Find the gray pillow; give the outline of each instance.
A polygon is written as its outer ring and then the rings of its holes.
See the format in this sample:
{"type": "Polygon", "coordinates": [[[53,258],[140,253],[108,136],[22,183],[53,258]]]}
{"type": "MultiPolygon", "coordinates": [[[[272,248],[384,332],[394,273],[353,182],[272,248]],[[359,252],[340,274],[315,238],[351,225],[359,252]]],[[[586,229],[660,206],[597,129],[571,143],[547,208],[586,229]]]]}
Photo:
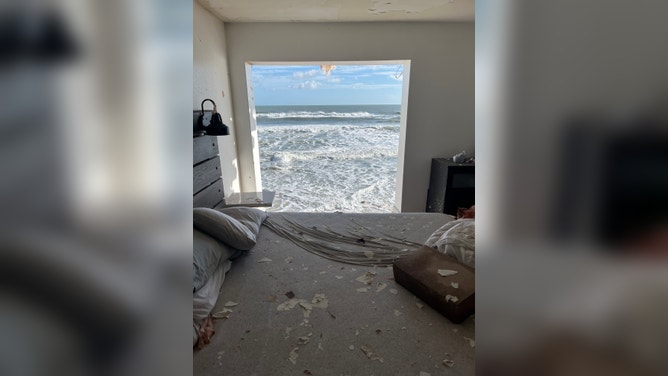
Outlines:
{"type": "Polygon", "coordinates": [[[221,242],[196,229],[193,229],[193,292],[199,290],[208,280],[215,271],[218,266],[223,262],[234,256],[236,250],[232,249],[221,242]]]}
{"type": "Polygon", "coordinates": [[[230,246],[240,250],[249,250],[254,247],[260,227],[266,217],[266,213],[256,209],[246,208],[233,208],[225,209],[225,213],[217,210],[206,208],[195,208],[193,211],[193,223],[194,227],[205,233],[230,246]]]}
{"type": "Polygon", "coordinates": [[[230,216],[236,219],[249,229],[253,234],[257,235],[259,232],[262,224],[267,217],[267,213],[261,210],[256,209],[247,207],[234,207],[230,208],[220,209],[221,212],[230,216]]]}

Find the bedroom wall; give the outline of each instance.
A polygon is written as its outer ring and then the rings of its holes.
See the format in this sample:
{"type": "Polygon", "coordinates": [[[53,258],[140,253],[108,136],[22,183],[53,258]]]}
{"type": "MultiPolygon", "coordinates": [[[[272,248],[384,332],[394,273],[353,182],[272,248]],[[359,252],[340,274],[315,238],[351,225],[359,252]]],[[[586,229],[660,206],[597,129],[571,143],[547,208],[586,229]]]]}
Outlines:
{"type": "MultiPolygon", "coordinates": [[[[193,102],[193,109],[199,110],[202,99],[209,98],[214,100],[225,124],[230,126],[230,136],[218,136],[218,142],[221,161],[221,168],[225,193],[227,195],[240,190],[236,144],[235,140],[236,136],[234,125],[231,93],[227,59],[227,50],[224,23],[201,5],[197,2],[193,2],[193,102]]],[[[205,109],[211,109],[211,105],[208,101],[205,105],[205,109]]]]}
{"type": "Polygon", "coordinates": [[[397,206],[403,212],[424,211],[428,187],[431,158],[450,156],[464,149],[471,154],[474,149],[474,23],[229,23],[225,25],[234,108],[238,139],[239,165],[242,191],[255,191],[253,135],[250,125],[245,66],[246,61],[271,62],[369,61],[378,60],[411,60],[411,65],[404,162],[398,180],[403,192],[397,206]]]}

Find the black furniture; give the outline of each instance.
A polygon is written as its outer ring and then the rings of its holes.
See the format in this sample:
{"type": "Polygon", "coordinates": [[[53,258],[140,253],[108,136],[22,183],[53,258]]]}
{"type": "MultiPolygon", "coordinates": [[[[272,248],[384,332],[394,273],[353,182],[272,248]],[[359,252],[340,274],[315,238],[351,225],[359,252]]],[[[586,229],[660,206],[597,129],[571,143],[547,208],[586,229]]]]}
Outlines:
{"type": "Polygon", "coordinates": [[[456,216],[458,208],[468,208],[475,204],[475,166],[472,164],[460,164],[444,158],[433,158],[431,165],[430,181],[426,209],[427,212],[440,212],[456,216]]]}

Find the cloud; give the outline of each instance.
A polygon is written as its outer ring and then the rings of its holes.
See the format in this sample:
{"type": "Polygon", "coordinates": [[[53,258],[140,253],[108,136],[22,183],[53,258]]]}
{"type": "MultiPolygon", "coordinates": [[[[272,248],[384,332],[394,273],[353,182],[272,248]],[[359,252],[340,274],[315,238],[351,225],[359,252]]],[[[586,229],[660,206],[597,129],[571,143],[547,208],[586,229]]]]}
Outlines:
{"type": "Polygon", "coordinates": [[[311,81],[307,81],[297,84],[293,85],[292,88],[299,89],[315,89],[321,86],[321,83],[316,81],[310,80],[311,81]]]}
{"type": "Polygon", "coordinates": [[[300,78],[311,77],[319,73],[319,71],[314,69],[315,70],[304,71],[306,72],[302,71],[294,72],[293,75],[294,78],[300,78]]]}

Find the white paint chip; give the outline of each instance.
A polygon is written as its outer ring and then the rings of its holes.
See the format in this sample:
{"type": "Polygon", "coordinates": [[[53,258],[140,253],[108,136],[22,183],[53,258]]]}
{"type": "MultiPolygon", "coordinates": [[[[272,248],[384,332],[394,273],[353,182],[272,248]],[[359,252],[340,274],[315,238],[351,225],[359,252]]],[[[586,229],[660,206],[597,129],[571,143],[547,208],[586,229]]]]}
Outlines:
{"type": "Polygon", "coordinates": [[[455,282],[451,282],[451,286],[454,288],[459,288],[459,284],[455,282]]]}
{"type": "Polygon", "coordinates": [[[297,353],[299,349],[298,347],[295,347],[289,354],[288,358],[290,362],[295,366],[297,361],[298,355],[297,353]]]}
{"type": "Polygon", "coordinates": [[[231,301],[227,301],[229,302],[226,302],[224,306],[227,307],[233,307],[238,305],[239,303],[231,301]]]}
{"type": "Polygon", "coordinates": [[[450,368],[454,366],[454,361],[452,360],[446,359],[442,361],[443,365],[445,365],[445,366],[450,368]]]}
{"type": "Polygon", "coordinates": [[[445,299],[447,303],[448,302],[452,302],[455,303],[459,300],[456,296],[450,295],[446,295],[445,299]]]}
{"type": "Polygon", "coordinates": [[[216,319],[228,319],[230,315],[233,311],[229,309],[225,308],[223,310],[212,314],[212,317],[216,319]]]}
{"type": "Polygon", "coordinates": [[[335,278],[340,280],[341,278],[342,280],[343,276],[336,275],[335,278]]]}
{"type": "Polygon", "coordinates": [[[395,309],[394,311],[394,315],[397,316],[397,317],[402,315],[402,312],[398,310],[395,309]]]}
{"type": "Polygon", "coordinates": [[[469,342],[470,347],[474,348],[475,346],[475,340],[472,339],[467,337],[462,337],[469,342]]]}
{"type": "Polygon", "coordinates": [[[273,262],[272,261],[272,260],[268,258],[264,257],[266,258],[263,258],[257,261],[259,263],[273,262]]]}
{"type": "Polygon", "coordinates": [[[445,277],[454,275],[458,273],[458,271],[452,270],[442,269],[438,269],[438,271],[437,271],[439,275],[445,277]]]}
{"type": "Polygon", "coordinates": [[[384,282],[379,282],[377,285],[376,291],[377,293],[380,292],[387,287],[387,284],[383,283],[384,282]]]}
{"type": "Polygon", "coordinates": [[[384,362],[383,358],[374,353],[369,347],[365,346],[361,346],[360,348],[363,353],[370,359],[373,360],[377,360],[382,363],[384,362]]]}

